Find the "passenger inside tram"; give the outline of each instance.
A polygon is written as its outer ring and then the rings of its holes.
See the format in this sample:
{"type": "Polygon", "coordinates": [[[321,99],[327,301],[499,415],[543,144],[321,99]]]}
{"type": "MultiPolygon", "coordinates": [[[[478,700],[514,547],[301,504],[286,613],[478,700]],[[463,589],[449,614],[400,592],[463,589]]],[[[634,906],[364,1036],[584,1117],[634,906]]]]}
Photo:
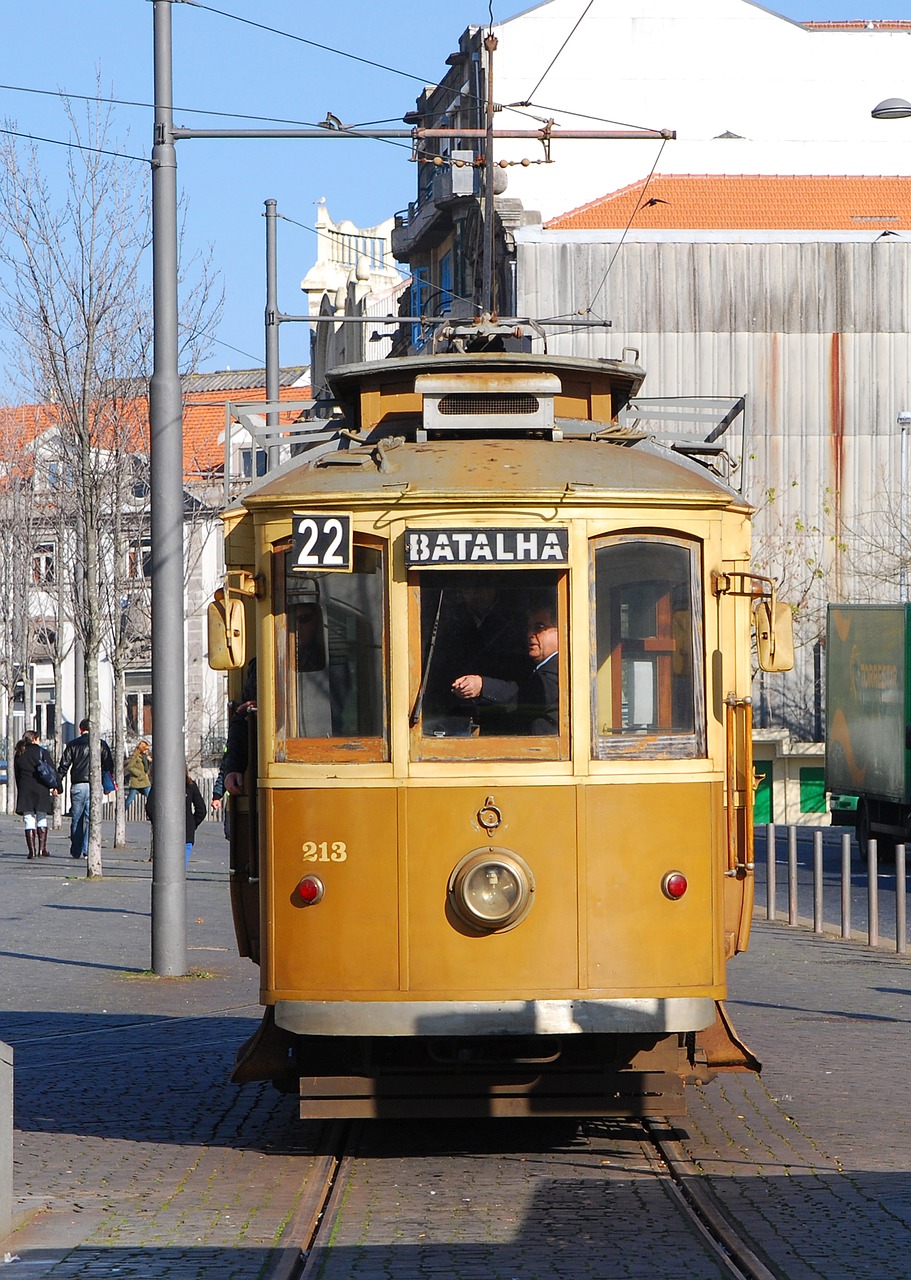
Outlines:
{"type": "Polygon", "coordinates": [[[424,736],[504,736],[558,733],[557,652],[560,644],[556,612],[556,580],[552,572],[485,572],[480,582],[461,572],[422,574],[422,689],[419,700],[424,736]],[[544,615],[534,617],[534,629],[529,625],[530,616],[543,609],[544,615]]]}
{"type": "Polygon", "coordinates": [[[514,733],[540,735],[557,734],[559,730],[559,669],[558,665],[559,637],[556,610],[553,604],[545,602],[530,610],[527,625],[527,653],[533,668],[521,680],[506,680],[482,673],[462,675],[453,682],[452,689],[457,698],[467,702],[474,701],[482,707],[486,704],[505,709],[513,719],[511,729],[514,733]]]}

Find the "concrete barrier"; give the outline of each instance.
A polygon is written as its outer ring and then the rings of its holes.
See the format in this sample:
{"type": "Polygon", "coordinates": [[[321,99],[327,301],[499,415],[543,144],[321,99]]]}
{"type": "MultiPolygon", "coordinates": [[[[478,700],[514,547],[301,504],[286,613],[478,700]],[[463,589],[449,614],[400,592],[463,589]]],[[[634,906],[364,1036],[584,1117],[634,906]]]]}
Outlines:
{"type": "Polygon", "coordinates": [[[0,1041],[0,1240],[11,1233],[13,1227],[13,1060],[14,1052],[11,1046],[0,1041]]]}

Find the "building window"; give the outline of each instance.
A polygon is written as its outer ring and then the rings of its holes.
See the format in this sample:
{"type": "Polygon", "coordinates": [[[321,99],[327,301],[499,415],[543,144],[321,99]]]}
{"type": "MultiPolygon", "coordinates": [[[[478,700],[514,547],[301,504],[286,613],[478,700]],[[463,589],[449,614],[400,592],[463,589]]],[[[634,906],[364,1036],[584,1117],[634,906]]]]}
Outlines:
{"type": "Polygon", "coordinates": [[[129,550],[128,575],[130,579],[150,578],[152,570],[152,555],[150,539],[142,539],[129,550]]]}
{"type": "Polygon", "coordinates": [[[74,469],[72,463],[55,460],[48,464],[47,474],[48,486],[51,491],[68,490],[74,489],[74,469]]]}
{"type": "Polygon", "coordinates": [[[250,447],[240,449],[241,474],[243,479],[251,481],[254,477],[254,464],[255,466],[255,475],[258,479],[267,473],[267,451],[261,448],[254,449],[250,447]]]}
{"type": "Polygon", "coordinates": [[[127,695],[126,702],[127,732],[129,737],[149,737],[152,733],[152,712],[151,671],[147,669],[127,671],[126,676],[127,695]]]}
{"type": "Polygon", "coordinates": [[[32,563],[32,574],[34,583],[39,586],[53,585],[56,581],[56,568],[55,545],[52,541],[38,544],[33,554],[32,563]]]}
{"type": "Polygon", "coordinates": [[[56,712],[55,693],[53,685],[37,685],[35,691],[35,718],[34,727],[42,740],[49,741],[53,739],[56,729],[56,712]]]}

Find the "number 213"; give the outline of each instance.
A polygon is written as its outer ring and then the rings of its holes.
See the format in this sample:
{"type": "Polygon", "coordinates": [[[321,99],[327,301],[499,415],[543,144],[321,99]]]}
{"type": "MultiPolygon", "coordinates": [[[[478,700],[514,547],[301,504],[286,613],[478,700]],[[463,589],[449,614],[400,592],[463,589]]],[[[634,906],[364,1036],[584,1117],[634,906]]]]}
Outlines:
{"type": "Polygon", "coordinates": [[[306,841],[302,846],[303,861],[312,862],[344,862],[347,858],[347,848],[346,843],[341,841],[323,842],[306,841]]]}

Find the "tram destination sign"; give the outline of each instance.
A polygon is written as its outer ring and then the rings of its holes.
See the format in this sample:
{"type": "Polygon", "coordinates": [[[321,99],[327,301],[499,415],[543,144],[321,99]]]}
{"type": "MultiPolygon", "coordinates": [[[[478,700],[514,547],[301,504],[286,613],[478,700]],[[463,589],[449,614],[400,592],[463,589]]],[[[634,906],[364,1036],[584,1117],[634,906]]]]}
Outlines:
{"type": "Polygon", "coordinates": [[[295,512],[293,516],[291,566],[293,571],[304,573],[320,570],[348,572],[352,571],[352,516],[347,514],[340,515],[321,513],[295,512]]]}
{"type": "Polygon", "coordinates": [[[444,568],[462,565],[476,567],[508,565],[523,566],[568,564],[568,527],[529,527],[509,528],[405,529],[405,563],[408,568],[444,568]]]}

